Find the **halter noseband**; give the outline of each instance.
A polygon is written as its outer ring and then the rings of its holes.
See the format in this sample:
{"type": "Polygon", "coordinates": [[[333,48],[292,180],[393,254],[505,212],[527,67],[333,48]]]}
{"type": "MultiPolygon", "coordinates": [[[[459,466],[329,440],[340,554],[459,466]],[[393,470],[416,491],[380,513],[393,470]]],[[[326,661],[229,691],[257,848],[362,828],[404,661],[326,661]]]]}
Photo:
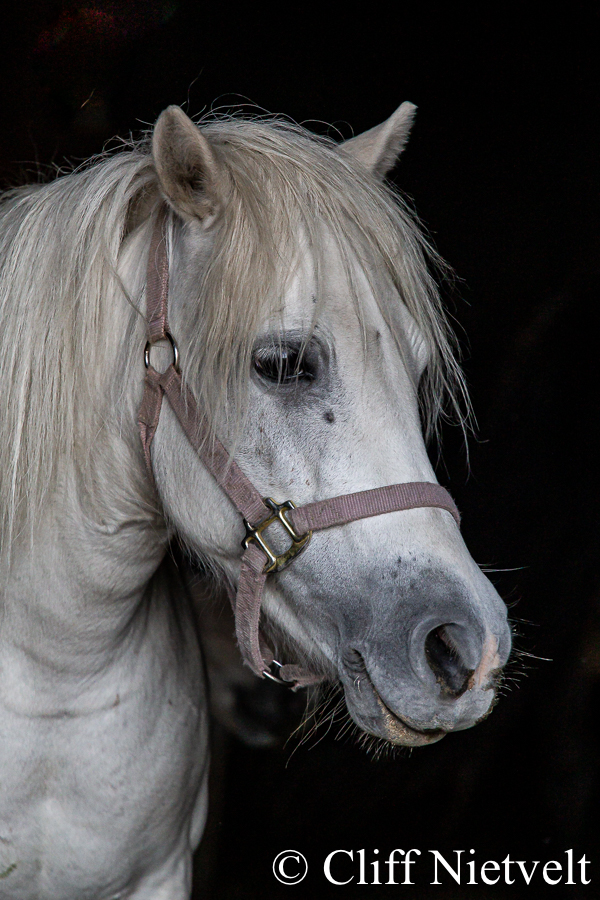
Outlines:
{"type": "Polygon", "coordinates": [[[147,283],[147,341],[144,352],[146,371],[145,386],[138,421],[146,465],[153,478],[150,448],[158,423],[163,396],[167,399],[190,442],[202,461],[242,516],[246,528],[237,593],[232,599],[237,639],[243,657],[256,674],[297,687],[320,681],[320,677],[295,665],[280,665],[260,633],[259,624],[263,589],[267,575],[285,568],[308,544],[314,532],[385,513],[424,507],[437,507],[447,510],[460,525],[460,516],[451,495],[440,484],[425,482],[396,484],[319,501],[296,507],[290,500],[279,504],[270,498],[263,498],[215,436],[209,434],[207,423],[188,387],[182,381],[177,346],[169,330],[167,316],[168,288],[168,264],[164,231],[166,211],[163,207],[155,224],[149,252],[147,283]],[[156,371],[149,360],[152,344],[167,340],[173,350],[173,361],[163,373],[156,371]],[[278,556],[270,547],[264,532],[277,522],[291,541],[288,550],[278,556]],[[270,670],[277,666],[277,674],[270,670]]]}

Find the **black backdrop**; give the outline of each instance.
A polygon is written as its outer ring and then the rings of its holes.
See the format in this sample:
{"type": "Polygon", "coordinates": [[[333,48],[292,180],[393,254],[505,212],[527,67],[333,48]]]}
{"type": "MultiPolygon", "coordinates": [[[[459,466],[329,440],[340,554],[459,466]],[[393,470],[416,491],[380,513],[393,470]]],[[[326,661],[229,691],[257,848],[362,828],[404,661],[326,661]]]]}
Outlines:
{"type": "MultiPolygon", "coordinates": [[[[211,819],[197,879],[198,895],[220,898],[321,897],[343,889],[327,885],[320,868],[325,854],[340,847],[386,855],[392,847],[476,851],[476,859],[564,860],[567,848],[592,860],[590,887],[569,886],[569,896],[595,896],[600,877],[597,715],[600,680],[600,625],[596,555],[600,528],[594,431],[598,408],[596,275],[598,267],[598,128],[597,15],[574,3],[560,13],[523,16],[526,6],[493,5],[474,17],[450,4],[397,5],[383,18],[322,7],[319,14],[295,5],[265,15],[252,5],[210,8],[194,0],[126,0],[77,2],[32,0],[5,14],[0,161],[6,185],[100,150],[107,139],[151,123],[168,103],[182,103],[191,113],[248,100],[326,133],[331,124],[345,137],[383,120],[406,98],[420,106],[414,133],[394,177],[414,202],[437,246],[461,278],[450,302],[461,339],[479,425],[468,474],[460,437],[448,428],[439,478],[450,487],[464,515],[464,535],[476,560],[509,571],[492,575],[518,622],[517,648],[551,662],[517,655],[509,674],[517,679],[486,723],[423,750],[375,762],[351,741],[334,741],[334,731],[291,754],[294,743],[259,752],[219,732],[211,819]],[[303,852],[311,863],[308,878],[297,887],[279,887],[270,870],[274,855],[290,846],[303,852]]],[[[422,877],[412,896],[462,897],[467,889],[452,882],[430,888],[422,877]]],[[[536,896],[521,885],[467,888],[485,897],[536,896]]]]}

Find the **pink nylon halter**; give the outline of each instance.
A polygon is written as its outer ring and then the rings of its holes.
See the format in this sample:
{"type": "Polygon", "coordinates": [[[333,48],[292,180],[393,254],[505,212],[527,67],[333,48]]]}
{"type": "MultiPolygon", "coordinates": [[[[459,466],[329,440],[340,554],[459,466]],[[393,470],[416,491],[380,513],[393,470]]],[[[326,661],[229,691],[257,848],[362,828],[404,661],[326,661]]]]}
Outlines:
{"type": "Polygon", "coordinates": [[[158,423],[163,396],[167,398],[186,435],[202,461],[242,516],[247,530],[236,597],[232,599],[238,643],[243,657],[255,673],[297,687],[320,681],[320,677],[295,665],[279,665],[260,633],[260,615],[263,590],[267,575],[286,566],[308,543],[313,532],[342,525],[360,519],[396,511],[425,507],[439,507],[450,512],[459,526],[460,517],[454,501],[446,490],[436,483],[422,482],[396,484],[310,503],[297,508],[289,502],[277,505],[269,498],[263,498],[217,439],[208,433],[208,427],[191,391],[183,382],[179,368],[177,347],[169,331],[167,316],[168,290],[168,264],[164,231],[166,211],[163,207],[155,224],[149,252],[147,284],[147,342],[144,355],[147,373],[138,421],[146,465],[153,478],[150,448],[158,423]],[[277,521],[291,539],[290,550],[278,558],[270,549],[262,531],[277,521]],[[164,373],[157,372],[150,363],[150,348],[154,343],[165,340],[171,344],[175,358],[164,373]],[[278,667],[277,677],[270,670],[272,664],[278,667]]]}

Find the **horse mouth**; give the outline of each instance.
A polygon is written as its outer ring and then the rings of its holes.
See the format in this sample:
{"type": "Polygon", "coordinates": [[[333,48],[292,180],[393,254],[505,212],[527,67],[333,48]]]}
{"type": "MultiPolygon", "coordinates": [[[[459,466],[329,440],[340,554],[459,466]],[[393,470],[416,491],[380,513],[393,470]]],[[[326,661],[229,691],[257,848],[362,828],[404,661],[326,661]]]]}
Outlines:
{"type": "Polygon", "coordinates": [[[351,650],[344,658],[346,670],[352,675],[353,683],[361,692],[366,686],[378,708],[379,715],[375,716],[360,714],[357,710],[353,713],[351,709],[354,705],[347,702],[351,714],[357,723],[362,729],[395,745],[412,747],[423,746],[434,743],[442,739],[447,732],[442,729],[420,729],[409,723],[400,717],[387,706],[372,682],[362,655],[355,650],[351,650]]]}
{"type": "Polygon", "coordinates": [[[423,746],[437,742],[443,738],[447,732],[440,729],[419,730],[408,724],[388,708],[371,682],[371,688],[382,715],[384,735],[392,744],[404,746],[423,746]]]}

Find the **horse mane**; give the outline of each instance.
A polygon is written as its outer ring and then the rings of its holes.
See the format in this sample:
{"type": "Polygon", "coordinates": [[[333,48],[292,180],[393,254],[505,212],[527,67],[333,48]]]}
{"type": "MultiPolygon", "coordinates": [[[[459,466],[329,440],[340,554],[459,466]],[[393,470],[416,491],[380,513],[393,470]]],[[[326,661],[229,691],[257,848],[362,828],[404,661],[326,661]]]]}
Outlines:
{"type": "MultiPolygon", "coordinates": [[[[143,302],[145,259],[151,231],[147,220],[126,241],[140,197],[150,197],[149,210],[160,201],[147,136],[46,184],[7,191],[0,203],[0,438],[0,547],[5,547],[37,516],[66,459],[80,466],[104,421],[97,373],[110,371],[127,336],[115,333],[111,322],[116,303],[128,303],[139,312],[143,302]],[[125,266],[136,270],[134,291],[128,291],[121,276],[125,266]],[[140,252],[136,265],[131,260],[134,249],[140,252]]],[[[214,249],[198,287],[198,304],[188,304],[185,343],[185,370],[209,419],[242,406],[252,345],[267,313],[276,308],[298,245],[299,226],[307,237],[320,269],[319,245],[323,224],[335,239],[348,273],[352,254],[386,272],[420,328],[429,349],[430,359],[419,390],[426,433],[431,434],[445,410],[454,411],[463,422],[466,387],[456,359],[455,346],[430,267],[437,259],[403,200],[391,187],[380,183],[329,140],[280,119],[262,120],[220,116],[199,123],[229,175],[231,193],[216,227],[214,249]]],[[[175,226],[172,217],[168,243],[172,247],[175,226]]],[[[392,310],[382,310],[391,322],[392,310]]]]}
{"type": "Polygon", "coordinates": [[[115,272],[131,202],[153,178],[150,156],[140,148],[102,158],[49,183],[13,189],[3,196],[0,205],[0,380],[4,387],[0,394],[0,546],[3,557],[19,534],[38,517],[48,493],[54,489],[62,458],[88,455],[99,426],[98,373],[106,371],[114,337],[110,309],[115,297],[115,272]]]}

